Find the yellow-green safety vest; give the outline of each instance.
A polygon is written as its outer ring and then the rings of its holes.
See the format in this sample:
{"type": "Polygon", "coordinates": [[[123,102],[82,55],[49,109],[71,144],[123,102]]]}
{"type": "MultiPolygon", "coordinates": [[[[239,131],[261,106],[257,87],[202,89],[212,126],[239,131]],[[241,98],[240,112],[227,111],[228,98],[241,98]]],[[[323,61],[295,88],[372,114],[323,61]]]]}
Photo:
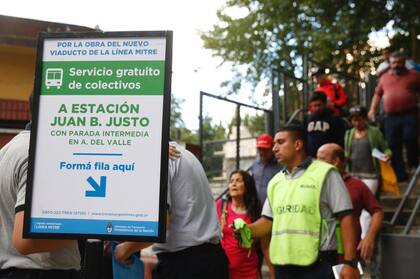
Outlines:
{"type": "Polygon", "coordinates": [[[321,227],[325,221],[322,220],[320,210],[320,199],[322,187],[329,171],[335,167],[331,165],[314,159],[305,171],[303,175],[295,179],[286,179],[284,172],[279,172],[269,183],[267,191],[267,195],[273,214],[272,235],[269,250],[271,262],[276,265],[292,265],[307,266],[312,264],[318,259],[321,227]]]}

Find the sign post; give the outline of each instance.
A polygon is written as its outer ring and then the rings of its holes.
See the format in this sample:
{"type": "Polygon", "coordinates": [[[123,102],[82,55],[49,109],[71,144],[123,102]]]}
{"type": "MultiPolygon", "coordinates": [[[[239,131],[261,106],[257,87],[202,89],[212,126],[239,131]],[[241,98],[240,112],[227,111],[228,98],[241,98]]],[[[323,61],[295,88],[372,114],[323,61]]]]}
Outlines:
{"type": "Polygon", "coordinates": [[[39,37],[36,76],[34,92],[34,109],[30,148],[24,230],[24,236],[34,238],[90,238],[163,242],[165,238],[166,196],[170,107],[170,84],[172,49],[172,32],[168,31],[154,32],[67,33],[54,34],[42,33],[39,37]]]}

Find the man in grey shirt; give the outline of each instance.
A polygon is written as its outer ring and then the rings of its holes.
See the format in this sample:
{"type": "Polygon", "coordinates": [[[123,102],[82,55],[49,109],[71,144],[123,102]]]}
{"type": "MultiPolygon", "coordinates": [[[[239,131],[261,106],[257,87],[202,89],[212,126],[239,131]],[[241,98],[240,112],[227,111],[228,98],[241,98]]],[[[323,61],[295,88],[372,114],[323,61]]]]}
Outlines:
{"type": "Polygon", "coordinates": [[[54,279],[52,278],[68,279],[75,278],[76,270],[80,270],[80,257],[76,241],[60,240],[23,239],[22,234],[25,200],[30,132],[27,129],[19,134],[0,150],[0,226],[1,230],[0,237],[0,279],[12,278],[15,279],[54,279]]]}
{"type": "MultiPolygon", "coordinates": [[[[168,170],[168,226],[165,243],[153,245],[153,249],[159,260],[158,264],[153,273],[153,279],[169,278],[173,279],[198,278],[210,279],[217,278],[228,279],[227,258],[219,243],[220,232],[215,204],[211,193],[206,175],[200,163],[194,155],[175,143],[171,142],[180,152],[180,158],[169,161],[168,170]]],[[[125,242],[116,246],[115,257],[122,262],[128,263],[127,259],[134,253],[150,245],[146,243],[125,242]]]]}

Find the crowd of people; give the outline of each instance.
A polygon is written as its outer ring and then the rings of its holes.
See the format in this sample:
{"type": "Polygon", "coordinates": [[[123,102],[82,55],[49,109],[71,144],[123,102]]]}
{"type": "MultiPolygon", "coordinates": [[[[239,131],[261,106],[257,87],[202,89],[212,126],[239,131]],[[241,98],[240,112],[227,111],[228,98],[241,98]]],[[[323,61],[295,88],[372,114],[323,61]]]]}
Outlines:
{"type": "MultiPolygon", "coordinates": [[[[176,143],[171,143],[168,166],[167,229],[166,242],[158,244],[131,242],[120,242],[115,249],[115,260],[130,265],[132,255],[151,245],[159,261],[153,271],[153,278],[256,279],[262,278],[261,270],[262,262],[267,263],[270,279],[334,278],[332,267],[341,262],[340,278],[347,279],[359,278],[358,261],[369,263],[375,250],[375,244],[384,216],[377,199],[381,191],[381,175],[377,159],[372,156],[373,148],[383,153],[385,161],[391,161],[399,181],[408,180],[401,145],[406,144],[409,169],[418,166],[417,94],[420,90],[420,74],[406,68],[404,55],[400,52],[390,54],[387,70],[383,70],[369,110],[360,106],[351,107],[348,114],[352,127],[347,129],[342,119],[347,98],[343,88],[329,80],[323,68],[315,73],[318,85],[310,99],[310,108],[301,125],[284,127],[275,134],[274,139],[268,134],[259,135],[256,145],[258,156],[248,171],[236,170],[230,174],[227,194],[220,200],[214,201],[204,169],[196,157],[190,152],[176,143]],[[232,224],[239,218],[246,222],[253,241],[251,246],[247,248],[237,244],[241,237],[232,224]],[[379,129],[369,123],[374,117],[382,98],[385,115],[385,138],[379,129]]],[[[81,265],[76,241],[58,240],[24,239],[22,235],[30,129],[30,126],[0,150],[0,228],[0,279],[26,279],[75,278],[81,265]]]]}

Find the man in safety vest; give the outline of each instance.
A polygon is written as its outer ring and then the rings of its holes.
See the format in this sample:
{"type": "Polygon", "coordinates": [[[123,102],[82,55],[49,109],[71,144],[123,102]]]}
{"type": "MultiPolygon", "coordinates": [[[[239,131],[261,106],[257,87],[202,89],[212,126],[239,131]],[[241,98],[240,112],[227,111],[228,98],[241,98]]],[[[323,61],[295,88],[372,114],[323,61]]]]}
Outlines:
{"type": "Polygon", "coordinates": [[[345,253],[344,258],[345,259],[340,278],[347,279],[359,278],[359,273],[357,269],[357,238],[355,230],[355,220],[352,214],[352,203],[341,176],[332,165],[313,159],[306,155],[302,130],[297,127],[285,127],[275,135],[273,151],[278,162],[286,168],[277,174],[269,183],[267,191],[267,199],[264,206],[261,218],[249,226],[253,237],[261,237],[271,233],[270,258],[276,270],[276,278],[287,279],[318,279],[327,279],[334,278],[332,267],[337,261],[335,230],[336,220],[340,220],[345,253]]]}

